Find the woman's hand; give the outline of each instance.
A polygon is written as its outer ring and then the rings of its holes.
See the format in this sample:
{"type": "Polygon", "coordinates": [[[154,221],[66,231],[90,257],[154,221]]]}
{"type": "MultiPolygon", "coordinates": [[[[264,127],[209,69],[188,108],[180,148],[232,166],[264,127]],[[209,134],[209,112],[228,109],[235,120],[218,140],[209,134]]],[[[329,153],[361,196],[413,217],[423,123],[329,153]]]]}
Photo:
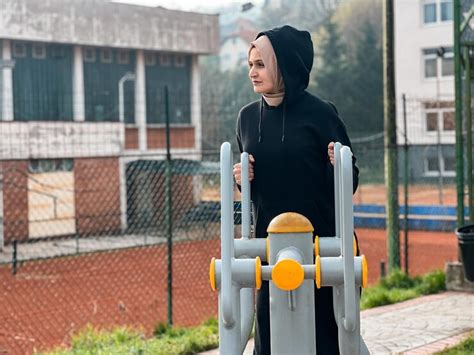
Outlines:
{"type": "Polygon", "coordinates": [[[333,166],[335,165],[334,148],[335,143],[334,142],[330,142],[328,145],[328,156],[330,161],[333,166]]]}
{"type": "MultiPolygon", "coordinates": [[[[241,163],[234,164],[233,171],[234,177],[238,185],[241,185],[241,163]]],[[[250,153],[249,156],[249,181],[251,182],[254,178],[254,174],[253,163],[255,162],[254,158],[250,153]]]]}

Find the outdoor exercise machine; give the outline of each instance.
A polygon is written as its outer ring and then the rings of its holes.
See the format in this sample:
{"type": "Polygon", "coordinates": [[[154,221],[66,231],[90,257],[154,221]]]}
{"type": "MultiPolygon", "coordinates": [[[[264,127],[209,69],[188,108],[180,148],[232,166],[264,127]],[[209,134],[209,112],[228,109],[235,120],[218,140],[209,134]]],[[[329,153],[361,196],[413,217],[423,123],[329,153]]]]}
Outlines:
{"type": "Polygon", "coordinates": [[[365,287],[367,280],[367,264],[364,256],[356,256],[356,247],[353,231],[353,203],[352,154],[349,147],[336,143],[334,175],[335,197],[336,235],[331,237],[313,237],[313,227],[306,217],[293,212],[283,213],[272,220],[267,229],[268,238],[250,238],[250,185],[248,177],[248,153],[241,154],[242,174],[242,209],[242,238],[234,240],[233,181],[232,171],[233,165],[231,145],[227,142],[222,144],[220,154],[221,190],[221,260],[212,258],[210,268],[210,281],[212,289],[219,291],[218,303],[219,323],[219,349],[221,354],[242,354],[249,338],[254,318],[254,289],[260,289],[263,280],[269,280],[271,349],[273,354],[316,354],[314,287],[332,286],[333,290],[334,312],[338,327],[340,353],[345,355],[370,354],[360,334],[360,286],[365,287]]]}

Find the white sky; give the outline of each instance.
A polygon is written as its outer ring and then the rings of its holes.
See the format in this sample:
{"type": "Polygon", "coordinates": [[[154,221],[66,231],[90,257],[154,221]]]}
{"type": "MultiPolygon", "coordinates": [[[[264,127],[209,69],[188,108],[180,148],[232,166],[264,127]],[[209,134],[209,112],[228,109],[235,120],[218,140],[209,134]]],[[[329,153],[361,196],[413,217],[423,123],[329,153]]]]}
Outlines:
{"type": "Polygon", "coordinates": [[[255,6],[263,2],[263,0],[198,0],[110,0],[116,2],[120,2],[140,5],[151,6],[161,6],[170,9],[183,10],[188,11],[205,8],[208,9],[217,8],[221,6],[225,6],[233,4],[237,4],[241,5],[248,2],[252,2],[255,6]]]}

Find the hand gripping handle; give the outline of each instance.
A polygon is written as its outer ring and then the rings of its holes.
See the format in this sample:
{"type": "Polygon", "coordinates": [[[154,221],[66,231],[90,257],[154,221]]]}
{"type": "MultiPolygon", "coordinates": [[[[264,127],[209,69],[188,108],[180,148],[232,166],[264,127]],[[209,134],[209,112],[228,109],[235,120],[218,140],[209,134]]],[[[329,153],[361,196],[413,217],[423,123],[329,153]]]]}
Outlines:
{"type": "Polygon", "coordinates": [[[232,260],[234,255],[233,250],[233,199],[232,152],[230,143],[226,142],[222,144],[220,154],[221,190],[221,245],[222,263],[221,286],[222,311],[224,326],[231,327],[234,323],[234,317],[232,307],[232,260]]]}

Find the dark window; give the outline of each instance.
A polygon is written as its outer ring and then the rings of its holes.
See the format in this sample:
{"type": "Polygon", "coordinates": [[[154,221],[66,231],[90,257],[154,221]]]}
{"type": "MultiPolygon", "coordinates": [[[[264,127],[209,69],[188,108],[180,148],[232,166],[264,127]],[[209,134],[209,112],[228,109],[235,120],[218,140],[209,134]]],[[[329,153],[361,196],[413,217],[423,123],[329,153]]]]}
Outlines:
{"type": "Polygon", "coordinates": [[[441,62],[441,70],[442,76],[453,76],[454,74],[454,59],[453,50],[451,47],[450,49],[446,49],[441,62]]]}
{"type": "Polygon", "coordinates": [[[16,58],[25,58],[26,56],[26,43],[20,42],[14,42],[13,45],[13,56],[16,58]]]}
{"type": "Polygon", "coordinates": [[[73,171],[73,159],[35,159],[29,161],[29,173],[43,173],[50,172],[69,171],[73,171]]]}
{"type": "Polygon", "coordinates": [[[165,66],[169,66],[171,63],[170,55],[165,53],[161,54],[160,55],[160,65],[165,66]]]}
{"type": "Polygon", "coordinates": [[[430,172],[439,171],[439,161],[438,157],[428,157],[427,160],[427,171],[430,172]]]}
{"type": "MultiPolygon", "coordinates": [[[[103,48],[100,52],[101,59],[94,62],[84,62],[84,69],[85,101],[86,121],[108,121],[119,122],[119,82],[127,73],[135,71],[135,52],[131,51],[125,51],[129,57],[129,62],[121,64],[119,62],[122,50],[103,48]],[[104,62],[104,56],[107,61],[115,57],[118,61],[112,62],[104,62]]],[[[126,123],[134,123],[135,100],[134,102],[135,89],[133,81],[124,81],[123,101],[124,119],[126,123]]]]}
{"type": "Polygon", "coordinates": [[[448,157],[444,157],[444,171],[447,172],[454,172],[455,170],[455,158],[451,156],[446,156],[448,157]]]}
{"type": "Polygon", "coordinates": [[[145,64],[151,66],[155,65],[156,63],[156,57],[155,53],[150,52],[146,52],[145,55],[145,64]]]}
{"type": "Polygon", "coordinates": [[[122,50],[121,49],[118,53],[118,63],[121,64],[128,64],[130,60],[130,56],[128,51],[122,50]]]}
{"type": "Polygon", "coordinates": [[[155,123],[161,124],[165,123],[166,119],[165,115],[166,111],[165,102],[165,87],[168,87],[169,108],[170,120],[173,123],[189,124],[191,121],[191,102],[190,95],[191,75],[190,56],[182,54],[183,67],[179,67],[175,65],[165,66],[162,65],[162,61],[160,58],[160,65],[146,67],[146,94],[147,116],[147,122],[152,124],[155,123]]]}
{"type": "Polygon", "coordinates": [[[32,54],[33,58],[38,59],[45,59],[46,57],[46,49],[44,45],[42,44],[33,44],[32,49],[32,54]]]}
{"type": "Polygon", "coordinates": [[[96,52],[95,48],[94,48],[89,47],[84,49],[84,61],[87,62],[95,62],[96,58],[96,52]]]}
{"type": "Polygon", "coordinates": [[[113,57],[112,50],[107,48],[103,48],[100,53],[101,55],[101,61],[104,63],[112,63],[113,61],[113,57]]]}
{"type": "Polygon", "coordinates": [[[16,42],[13,46],[17,48],[16,53],[21,55],[15,58],[15,68],[13,72],[13,84],[14,114],[15,120],[26,121],[69,121],[73,120],[72,97],[72,78],[73,74],[72,63],[72,46],[66,45],[24,42],[16,42]]]}
{"type": "Polygon", "coordinates": [[[452,0],[442,0],[440,6],[441,4],[441,21],[452,21],[453,19],[453,7],[452,0]]]}
{"type": "Polygon", "coordinates": [[[423,7],[424,13],[424,22],[425,24],[434,23],[437,21],[437,6],[436,1],[426,1],[423,7]]]}
{"type": "Polygon", "coordinates": [[[426,115],[426,123],[427,131],[437,131],[438,127],[438,113],[436,112],[427,112],[426,115]]]}
{"type": "Polygon", "coordinates": [[[454,131],[455,129],[455,120],[454,111],[447,111],[443,112],[443,130],[446,131],[454,131]]]}

